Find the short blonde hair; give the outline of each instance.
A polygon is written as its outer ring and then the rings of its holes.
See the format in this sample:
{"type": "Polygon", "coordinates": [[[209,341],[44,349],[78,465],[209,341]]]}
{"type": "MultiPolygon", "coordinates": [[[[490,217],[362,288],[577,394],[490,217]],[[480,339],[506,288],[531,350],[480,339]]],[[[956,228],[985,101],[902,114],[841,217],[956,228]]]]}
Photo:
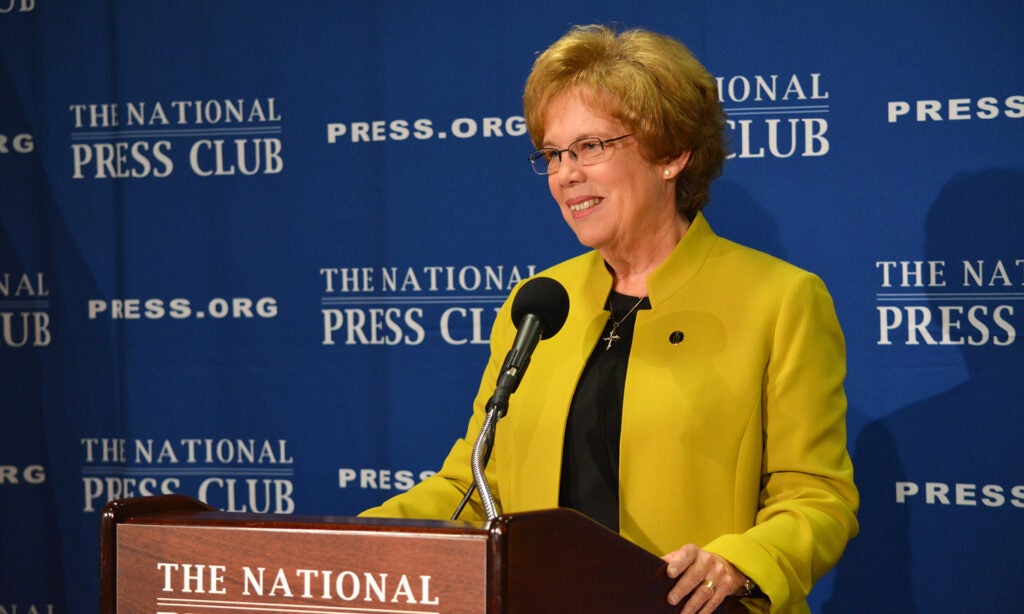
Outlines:
{"type": "Polygon", "coordinates": [[[653,162],[674,159],[689,150],[689,161],[677,179],[676,206],[681,216],[691,220],[708,202],[711,182],[721,174],[726,154],[724,113],[720,104],[715,80],[683,44],[667,36],[640,29],[632,29],[619,32],[602,25],[576,26],[537,57],[526,83],[523,100],[526,123],[535,147],[540,148],[544,142],[546,110],[553,99],[566,90],[580,88],[611,117],[621,122],[633,133],[646,157],[653,162]]]}

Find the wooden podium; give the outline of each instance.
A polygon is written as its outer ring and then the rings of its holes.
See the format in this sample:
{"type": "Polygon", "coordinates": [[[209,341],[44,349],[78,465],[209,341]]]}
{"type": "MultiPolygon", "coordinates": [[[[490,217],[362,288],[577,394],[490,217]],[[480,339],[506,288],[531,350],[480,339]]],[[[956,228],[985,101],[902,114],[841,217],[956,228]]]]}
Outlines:
{"type": "MultiPolygon", "coordinates": [[[[221,513],[187,496],[169,495],[115,501],[106,505],[101,516],[100,553],[100,614],[177,614],[259,612],[318,614],[466,614],[483,613],[536,614],[549,612],[668,613],[680,610],[667,604],[665,596],[674,581],[665,575],[665,562],[574,511],[562,509],[504,515],[481,526],[474,523],[221,513]]],[[[729,598],[719,612],[745,612],[739,602],[729,598]]]]}

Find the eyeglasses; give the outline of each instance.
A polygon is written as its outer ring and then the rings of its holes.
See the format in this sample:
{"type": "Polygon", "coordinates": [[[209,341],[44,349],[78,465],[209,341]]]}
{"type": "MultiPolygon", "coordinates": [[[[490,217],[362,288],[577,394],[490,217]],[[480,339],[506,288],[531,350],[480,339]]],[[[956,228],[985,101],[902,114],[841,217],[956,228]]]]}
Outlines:
{"type": "Polygon", "coordinates": [[[607,158],[609,152],[606,148],[607,144],[632,136],[632,133],[610,139],[603,139],[596,137],[588,137],[577,140],[564,149],[550,148],[541,148],[530,154],[529,159],[534,172],[539,175],[548,175],[558,171],[562,160],[562,154],[567,152],[574,163],[582,165],[591,165],[599,162],[607,158]]]}

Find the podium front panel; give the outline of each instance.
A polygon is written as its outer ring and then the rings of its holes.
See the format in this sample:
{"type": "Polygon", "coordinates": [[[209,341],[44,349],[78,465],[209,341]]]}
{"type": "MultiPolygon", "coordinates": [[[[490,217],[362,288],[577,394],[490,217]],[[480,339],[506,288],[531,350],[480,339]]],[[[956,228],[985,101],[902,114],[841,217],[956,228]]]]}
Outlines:
{"type": "Polygon", "coordinates": [[[372,613],[462,614],[486,611],[487,536],[483,534],[392,533],[286,528],[144,524],[118,524],[117,529],[117,613],[183,614],[201,612],[254,612],[265,611],[339,613],[372,613]]]}

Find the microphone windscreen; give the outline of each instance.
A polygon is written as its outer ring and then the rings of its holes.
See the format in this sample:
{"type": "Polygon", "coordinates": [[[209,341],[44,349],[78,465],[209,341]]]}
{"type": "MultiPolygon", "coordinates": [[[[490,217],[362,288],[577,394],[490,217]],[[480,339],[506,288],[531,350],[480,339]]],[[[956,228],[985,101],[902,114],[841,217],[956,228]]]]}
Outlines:
{"type": "Polygon", "coordinates": [[[546,339],[552,337],[559,331],[566,321],[569,309],[569,297],[564,287],[556,280],[546,277],[537,277],[529,280],[522,286],[513,301],[511,309],[511,316],[514,324],[518,329],[523,317],[527,314],[532,314],[538,317],[542,323],[543,329],[541,338],[546,339]]]}

